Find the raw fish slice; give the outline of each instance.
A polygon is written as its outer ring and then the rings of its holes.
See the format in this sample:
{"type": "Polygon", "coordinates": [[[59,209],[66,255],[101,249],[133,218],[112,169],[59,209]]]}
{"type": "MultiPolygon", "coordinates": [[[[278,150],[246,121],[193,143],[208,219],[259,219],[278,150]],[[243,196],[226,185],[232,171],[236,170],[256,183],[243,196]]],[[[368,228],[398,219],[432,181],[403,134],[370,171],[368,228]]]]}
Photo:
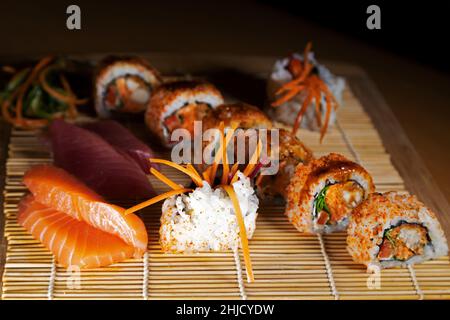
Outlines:
{"type": "Polygon", "coordinates": [[[59,166],[77,177],[95,191],[109,200],[136,200],[145,198],[149,198],[155,195],[154,191],[147,177],[139,166],[127,156],[117,150],[98,135],[87,130],[68,123],[62,120],[54,120],[50,127],[50,135],[55,165],[59,166]]]}
{"type": "Polygon", "coordinates": [[[149,159],[151,158],[155,158],[154,152],[144,143],[135,136],[126,128],[116,121],[112,120],[102,120],[96,122],[88,123],[82,127],[97,134],[113,146],[130,156],[141,168],[145,174],[149,174],[151,165],[152,166],[159,170],[158,164],[150,164],[149,159]]]}
{"type": "Polygon", "coordinates": [[[96,268],[125,260],[133,256],[134,248],[126,243],[118,237],[95,228],[83,221],[79,221],[63,213],[47,207],[39,203],[30,195],[20,201],[18,219],[19,223],[32,233],[35,238],[40,240],[55,256],[58,263],[65,267],[73,266],[77,266],[81,268],[96,268]]]}
{"type": "MultiPolygon", "coordinates": [[[[33,167],[27,171],[24,177],[24,183],[32,193],[36,201],[48,207],[61,212],[74,218],[79,221],[83,221],[93,227],[114,235],[119,237],[128,244],[135,248],[135,257],[141,257],[146,250],[148,239],[146,229],[144,224],[140,218],[133,214],[124,215],[124,209],[118,206],[106,203],[103,198],[94,192],[73,176],[62,169],[56,167],[51,165],[39,165],[33,167]]],[[[72,236],[71,241],[75,241],[72,236]]]]}

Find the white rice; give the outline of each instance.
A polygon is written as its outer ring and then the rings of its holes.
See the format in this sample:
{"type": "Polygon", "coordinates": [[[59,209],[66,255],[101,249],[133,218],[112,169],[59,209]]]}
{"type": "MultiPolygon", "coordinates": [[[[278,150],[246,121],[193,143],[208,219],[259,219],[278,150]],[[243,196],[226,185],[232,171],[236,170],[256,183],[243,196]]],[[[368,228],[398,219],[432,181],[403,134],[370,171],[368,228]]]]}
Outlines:
{"type": "MultiPolygon", "coordinates": [[[[203,187],[195,189],[192,193],[168,198],[163,204],[161,221],[160,236],[161,245],[165,251],[178,252],[220,251],[233,249],[239,242],[239,228],[231,199],[222,188],[212,189],[208,183],[204,181],[203,187]]],[[[250,183],[250,179],[238,172],[239,179],[232,185],[238,198],[244,221],[248,238],[252,238],[256,225],[257,211],[259,202],[250,183]]]]}

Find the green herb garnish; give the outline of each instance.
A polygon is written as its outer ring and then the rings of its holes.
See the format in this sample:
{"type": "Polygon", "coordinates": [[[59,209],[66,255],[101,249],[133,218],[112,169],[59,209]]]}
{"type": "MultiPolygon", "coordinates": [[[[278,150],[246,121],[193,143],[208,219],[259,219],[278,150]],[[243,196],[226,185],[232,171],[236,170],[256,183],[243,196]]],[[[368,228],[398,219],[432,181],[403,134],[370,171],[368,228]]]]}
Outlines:
{"type": "Polygon", "coordinates": [[[324,211],[330,214],[330,211],[327,205],[325,200],[326,198],[326,193],[329,187],[329,185],[323,188],[316,197],[314,201],[315,213],[316,217],[321,211],[324,211]]]}

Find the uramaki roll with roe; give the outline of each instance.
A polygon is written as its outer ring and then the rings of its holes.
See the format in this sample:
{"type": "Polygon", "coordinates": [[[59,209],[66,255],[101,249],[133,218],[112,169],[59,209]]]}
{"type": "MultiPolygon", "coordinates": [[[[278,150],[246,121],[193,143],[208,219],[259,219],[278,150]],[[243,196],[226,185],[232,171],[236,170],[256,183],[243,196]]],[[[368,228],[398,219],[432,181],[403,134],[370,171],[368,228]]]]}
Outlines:
{"type": "Polygon", "coordinates": [[[448,251],[448,245],[442,228],[435,214],[414,196],[406,192],[388,192],[383,194],[377,193],[372,194],[353,211],[348,227],[347,248],[354,261],[368,266],[373,265],[383,268],[409,265],[446,255],[448,251]]]}
{"type": "Polygon", "coordinates": [[[139,113],[145,111],[153,91],[162,81],[158,72],[144,59],[137,57],[127,57],[123,58],[115,57],[108,57],[101,62],[99,66],[95,81],[95,107],[98,115],[103,118],[109,117],[112,112],[127,113],[139,113]]]}
{"type": "Polygon", "coordinates": [[[300,164],[296,167],[295,173],[287,189],[287,203],[285,213],[291,222],[300,232],[311,233],[326,233],[344,230],[347,226],[352,210],[371,194],[375,188],[370,174],[360,165],[347,159],[341,155],[333,153],[318,159],[313,160],[306,165],[300,164]]]}
{"type": "Polygon", "coordinates": [[[212,84],[202,81],[175,81],[160,86],[154,93],[147,108],[145,118],[146,124],[150,131],[158,137],[164,146],[170,147],[175,143],[171,141],[171,135],[174,130],[181,128],[190,131],[192,138],[194,133],[194,121],[200,121],[213,109],[224,102],[222,95],[218,89],[212,84]]]}
{"type": "Polygon", "coordinates": [[[290,131],[283,129],[278,129],[279,135],[278,150],[272,150],[272,144],[268,144],[270,150],[267,152],[271,161],[278,161],[278,172],[273,175],[259,175],[256,182],[258,193],[261,197],[273,197],[277,196],[286,197],[286,189],[291,179],[295,172],[295,168],[300,164],[308,164],[314,157],[312,151],[306,146],[290,131]]]}
{"type": "Polygon", "coordinates": [[[237,124],[237,128],[244,129],[268,129],[272,128],[272,122],[262,110],[255,106],[241,102],[236,103],[222,104],[214,110],[203,119],[203,127],[204,131],[213,128],[219,128],[219,123],[224,122],[225,129],[230,127],[233,122],[237,124]]]}

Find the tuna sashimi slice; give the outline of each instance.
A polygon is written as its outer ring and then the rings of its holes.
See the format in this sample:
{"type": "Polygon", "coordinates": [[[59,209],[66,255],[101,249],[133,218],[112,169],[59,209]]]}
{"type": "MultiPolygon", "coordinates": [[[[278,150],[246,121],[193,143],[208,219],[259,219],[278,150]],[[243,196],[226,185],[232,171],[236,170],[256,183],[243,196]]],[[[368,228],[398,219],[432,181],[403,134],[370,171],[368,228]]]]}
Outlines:
{"type": "Polygon", "coordinates": [[[24,177],[24,183],[33,195],[36,201],[48,207],[70,216],[79,221],[83,221],[95,228],[119,237],[126,243],[134,247],[134,257],[140,257],[146,251],[147,247],[148,238],[145,226],[141,219],[137,216],[133,214],[124,215],[125,209],[105,202],[102,197],[94,192],[72,175],[61,169],[51,165],[39,165],[33,167],[27,171],[24,177]]]}
{"type": "Polygon", "coordinates": [[[95,268],[104,266],[119,262],[132,257],[135,249],[118,237],[95,228],[83,221],[80,221],[66,214],[47,207],[35,201],[32,195],[27,195],[19,204],[18,222],[24,227],[37,239],[47,247],[55,256],[58,263],[65,267],[73,266],[77,266],[81,268],[95,268]]]}
{"type": "Polygon", "coordinates": [[[152,197],[155,193],[147,177],[136,163],[119,151],[98,135],[90,131],[68,123],[62,120],[56,120],[52,122],[49,130],[54,160],[55,165],[59,166],[75,176],[86,184],[95,191],[109,200],[135,200],[152,197]]]}
{"type": "Polygon", "coordinates": [[[99,120],[101,121],[92,122],[82,126],[82,127],[97,134],[109,143],[129,156],[141,167],[145,174],[150,174],[150,166],[152,166],[159,170],[159,166],[156,164],[151,165],[149,159],[152,158],[156,158],[154,152],[143,142],[134,135],[126,128],[116,121],[112,120],[99,120]]]}

